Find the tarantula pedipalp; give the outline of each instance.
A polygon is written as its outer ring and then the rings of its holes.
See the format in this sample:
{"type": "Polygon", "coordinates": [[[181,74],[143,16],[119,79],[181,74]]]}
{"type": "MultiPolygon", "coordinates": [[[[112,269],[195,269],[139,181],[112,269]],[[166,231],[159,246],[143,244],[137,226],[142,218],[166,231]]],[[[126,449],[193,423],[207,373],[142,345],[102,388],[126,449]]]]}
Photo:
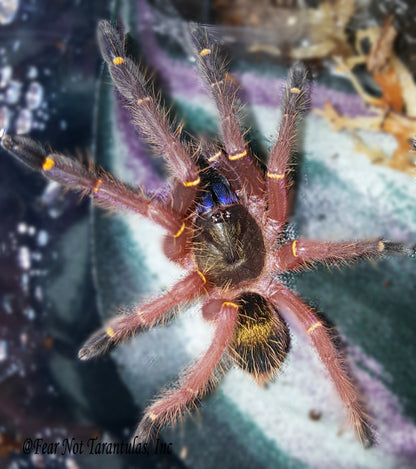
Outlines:
{"type": "Polygon", "coordinates": [[[317,350],[349,412],[353,426],[362,442],[371,441],[371,431],[360,403],[359,395],[347,377],[339,355],[323,323],[315,313],[284,285],[277,282],[274,274],[298,269],[315,262],[348,261],[363,257],[380,257],[386,253],[411,252],[404,244],[377,239],[352,242],[328,242],[299,239],[288,240],[285,234],[288,217],[288,169],[294,148],[297,125],[306,108],[307,96],[306,71],[302,64],[295,64],[290,71],[283,108],[283,120],[265,172],[259,167],[244,140],[234,107],[235,95],[230,81],[218,63],[214,48],[201,29],[195,33],[195,47],[202,73],[219,111],[224,146],[206,142],[200,144],[197,158],[194,146],[181,139],[179,130],[169,123],[135,63],[126,55],[121,36],[107,21],[101,21],[98,28],[98,38],[103,58],[107,63],[115,86],[130,110],[133,122],[153,147],[166,161],[172,172],[172,190],[167,202],[148,198],[140,191],[123,184],[101,168],[83,166],[81,162],[56,153],[49,153],[40,145],[27,137],[4,135],[1,145],[21,162],[70,188],[92,196],[97,204],[105,208],[130,210],[148,218],[166,229],[164,253],[188,271],[188,275],[177,283],[167,294],[140,306],[133,314],[116,316],[90,337],[79,352],[80,359],[89,359],[102,353],[134,333],[156,326],[176,305],[201,297],[205,300],[202,311],[203,318],[215,322],[215,335],[206,353],[185,374],[177,387],[167,391],[147,409],[135,435],[146,438],[157,432],[165,423],[174,421],[212,386],[215,372],[225,355],[260,382],[269,381],[281,365],[288,351],[289,334],[284,315],[298,322],[317,350]]]}

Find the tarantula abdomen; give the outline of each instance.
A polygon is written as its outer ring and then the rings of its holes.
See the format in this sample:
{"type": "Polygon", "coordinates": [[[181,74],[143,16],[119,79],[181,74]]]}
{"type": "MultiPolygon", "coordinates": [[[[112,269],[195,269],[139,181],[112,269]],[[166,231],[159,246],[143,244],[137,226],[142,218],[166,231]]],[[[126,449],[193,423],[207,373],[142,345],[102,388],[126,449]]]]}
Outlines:
{"type": "Polygon", "coordinates": [[[244,370],[254,375],[255,379],[261,384],[268,381],[281,366],[289,350],[290,340],[289,330],[285,322],[275,307],[261,295],[254,293],[245,293],[238,297],[234,302],[240,306],[232,347],[231,357],[236,364],[244,370]]]}

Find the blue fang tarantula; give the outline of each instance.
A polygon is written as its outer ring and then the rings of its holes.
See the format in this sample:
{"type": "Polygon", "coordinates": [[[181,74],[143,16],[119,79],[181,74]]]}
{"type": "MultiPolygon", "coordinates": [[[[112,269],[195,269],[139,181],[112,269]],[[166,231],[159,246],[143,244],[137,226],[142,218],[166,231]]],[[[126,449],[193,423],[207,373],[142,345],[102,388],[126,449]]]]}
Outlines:
{"type": "Polygon", "coordinates": [[[145,196],[143,190],[126,186],[100,167],[88,166],[60,154],[47,152],[41,145],[24,136],[3,135],[2,146],[20,162],[69,188],[92,196],[96,204],[108,209],[127,209],[146,217],[166,229],[164,253],[188,272],[168,293],[138,307],[134,313],[117,315],[90,337],[79,351],[79,359],[88,360],[101,354],[134,334],[151,328],[160,323],[176,305],[203,298],[202,316],[215,324],[215,335],[207,351],[183,376],[177,386],[168,390],[148,408],[135,433],[141,440],[153,437],[166,423],[172,423],[213,387],[215,375],[224,361],[233,362],[254,377],[261,384],[272,379],[281,366],[289,348],[289,331],[283,316],[297,322],[316,349],[349,413],[352,425],[363,444],[371,443],[372,433],[358,393],[348,377],[339,352],[334,345],[328,330],[319,316],[288,288],[276,280],[278,274],[303,268],[315,263],[347,262],[361,258],[378,258],[390,253],[411,253],[415,250],[400,243],[374,239],[358,241],[329,242],[290,238],[287,234],[289,167],[294,150],[297,126],[307,107],[308,95],[306,69],[300,62],[293,65],[289,74],[282,111],[282,120],[277,140],[272,148],[266,170],[261,168],[244,140],[234,106],[235,96],[232,80],[218,64],[217,54],[202,27],[194,34],[194,43],[200,69],[219,111],[223,145],[203,141],[198,145],[180,138],[181,129],[170,124],[137,65],[126,55],[121,34],[105,20],[98,25],[98,42],[116,88],[130,111],[133,123],[168,164],[172,176],[169,203],[145,196]]]}

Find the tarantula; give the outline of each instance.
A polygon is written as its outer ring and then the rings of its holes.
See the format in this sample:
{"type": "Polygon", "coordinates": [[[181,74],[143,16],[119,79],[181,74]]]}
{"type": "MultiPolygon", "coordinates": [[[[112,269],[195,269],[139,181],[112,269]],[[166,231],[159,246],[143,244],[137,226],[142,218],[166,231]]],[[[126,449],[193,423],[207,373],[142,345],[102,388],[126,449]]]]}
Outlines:
{"type": "Polygon", "coordinates": [[[327,242],[291,238],[287,233],[289,204],[288,193],[291,158],[294,152],[297,126],[307,107],[308,96],[306,68],[300,63],[293,64],[289,74],[283,105],[280,129],[265,170],[261,168],[244,140],[234,105],[235,95],[234,83],[219,64],[215,48],[202,28],[194,32],[194,43],[200,69],[218,108],[223,144],[202,141],[198,146],[181,138],[181,128],[170,123],[137,65],[126,55],[121,34],[105,20],[98,25],[98,42],[116,88],[130,110],[133,123],[168,164],[172,175],[171,193],[166,200],[147,197],[143,191],[126,185],[101,168],[91,165],[87,168],[79,161],[47,150],[26,136],[2,136],[2,146],[22,163],[67,187],[92,196],[96,204],[108,209],[127,209],[146,217],[165,229],[164,248],[165,255],[189,272],[168,293],[140,306],[132,314],[121,314],[110,320],[87,340],[79,352],[79,359],[87,360],[100,354],[134,334],[158,325],[176,305],[203,297],[202,316],[215,324],[215,335],[207,351],[184,375],[177,386],[167,391],[147,409],[135,433],[141,440],[153,436],[166,423],[173,422],[213,386],[215,374],[224,358],[235,363],[261,383],[269,381],[280,368],[289,348],[289,331],[283,316],[297,322],[314,345],[348,411],[353,426],[361,441],[368,443],[372,435],[359,395],[347,375],[341,358],[322,319],[285,285],[276,280],[278,274],[303,268],[317,262],[349,261],[365,257],[377,258],[389,253],[406,253],[411,249],[400,243],[374,239],[358,241],[327,242]]]}

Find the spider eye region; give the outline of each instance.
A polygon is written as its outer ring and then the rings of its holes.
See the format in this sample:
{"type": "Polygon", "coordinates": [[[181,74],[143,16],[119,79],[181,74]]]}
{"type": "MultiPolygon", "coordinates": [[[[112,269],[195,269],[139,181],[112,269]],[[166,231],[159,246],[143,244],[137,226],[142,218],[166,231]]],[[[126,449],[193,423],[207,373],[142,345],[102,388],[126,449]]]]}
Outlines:
{"type": "Polygon", "coordinates": [[[237,204],[225,206],[218,206],[198,216],[195,222],[195,233],[193,241],[194,254],[199,268],[211,283],[218,287],[232,287],[242,282],[257,278],[263,270],[265,259],[265,247],[262,233],[257,223],[244,206],[237,204]]]}

